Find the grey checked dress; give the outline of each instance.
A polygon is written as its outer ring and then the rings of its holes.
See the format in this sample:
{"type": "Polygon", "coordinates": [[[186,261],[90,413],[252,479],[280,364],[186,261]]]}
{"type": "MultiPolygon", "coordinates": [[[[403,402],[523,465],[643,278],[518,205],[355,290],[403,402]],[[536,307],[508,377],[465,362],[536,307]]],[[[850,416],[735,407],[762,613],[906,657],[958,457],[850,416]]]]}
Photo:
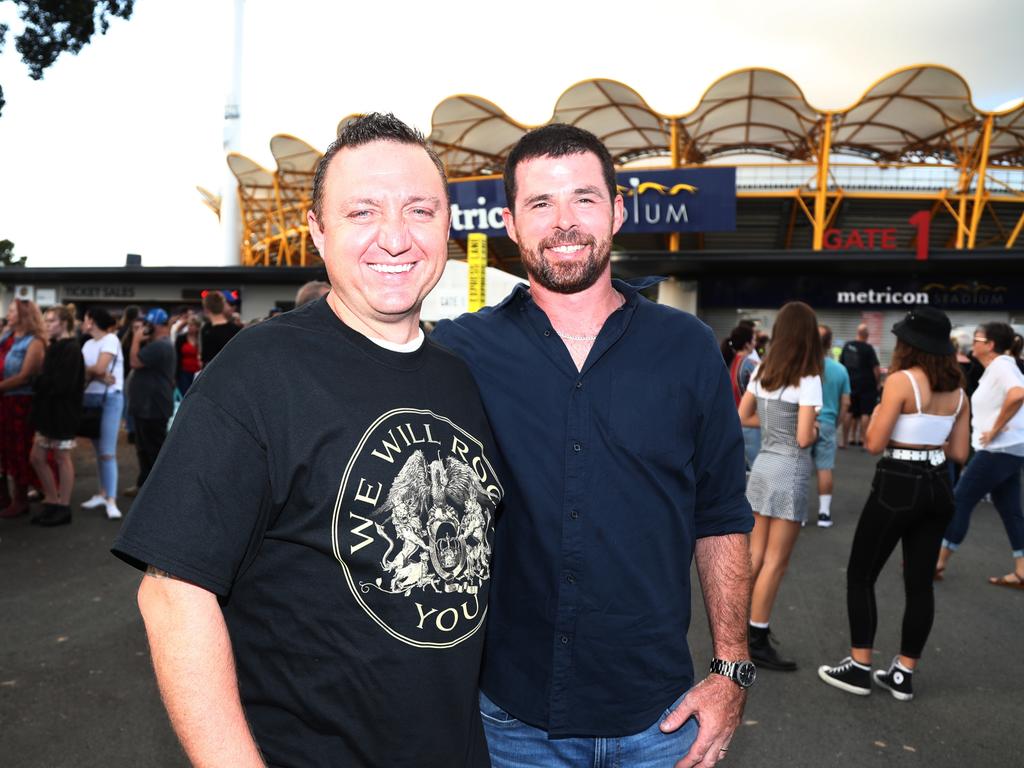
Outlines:
{"type": "MultiPolygon", "coordinates": [[[[757,398],[757,411],[761,426],[761,448],[752,466],[747,486],[746,497],[753,510],[761,515],[799,522],[806,521],[809,480],[813,470],[811,448],[799,448],[796,436],[799,404],[781,401],[775,397],[767,398],[758,394],[757,398]]],[[[778,391],[777,397],[781,398],[785,388],[778,391]]]]}

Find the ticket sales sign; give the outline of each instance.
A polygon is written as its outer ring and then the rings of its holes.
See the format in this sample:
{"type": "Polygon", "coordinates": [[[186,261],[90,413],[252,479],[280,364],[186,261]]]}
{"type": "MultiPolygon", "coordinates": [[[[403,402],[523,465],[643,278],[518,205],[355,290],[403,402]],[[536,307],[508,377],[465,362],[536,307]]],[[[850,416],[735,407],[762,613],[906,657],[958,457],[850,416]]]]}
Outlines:
{"type": "MultiPolygon", "coordinates": [[[[616,179],[619,194],[623,195],[625,220],[619,234],[645,233],[732,231],[736,229],[736,168],[687,168],[681,169],[645,171],[637,170],[618,172],[616,179]]],[[[501,213],[506,204],[503,183],[500,178],[450,183],[451,211],[451,238],[464,240],[471,232],[495,236],[506,236],[501,213]]]]}

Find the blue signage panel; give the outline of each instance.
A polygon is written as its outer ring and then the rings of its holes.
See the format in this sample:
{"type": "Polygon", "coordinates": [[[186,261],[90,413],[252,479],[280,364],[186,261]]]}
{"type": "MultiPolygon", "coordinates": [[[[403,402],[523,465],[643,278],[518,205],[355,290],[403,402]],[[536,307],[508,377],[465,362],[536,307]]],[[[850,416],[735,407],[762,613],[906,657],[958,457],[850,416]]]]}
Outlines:
{"type": "MultiPolygon", "coordinates": [[[[619,234],[686,232],[732,231],[736,226],[736,168],[708,168],[704,167],[653,171],[637,170],[622,171],[617,174],[618,191],[624,198],[625,220],[619,234]]],[[[452,223],[451,234],[454,239],[463,239],[472,231],[492,236],[506,236],[501,212],[506,205],[503,183],[500,178],[450,183],[452,223]]]]}

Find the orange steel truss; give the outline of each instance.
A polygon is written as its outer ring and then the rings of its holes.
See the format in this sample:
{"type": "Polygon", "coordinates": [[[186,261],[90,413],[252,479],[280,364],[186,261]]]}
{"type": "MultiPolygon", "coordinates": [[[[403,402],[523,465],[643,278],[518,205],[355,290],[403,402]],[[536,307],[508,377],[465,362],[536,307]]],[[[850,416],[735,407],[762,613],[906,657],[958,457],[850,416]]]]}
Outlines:
{"type": "MultiPolygon", "coordinates": [[[[953,242],[958,250],[997,243],[1013,249],[1024,230],[1024,101],[1002,112],[987,112],[974,106],[968,85],[958,73],[938,65],[919,65],[898,70],[876,81],[850,108],[822,112],[809,104],[798,86],[782,72],[752,67],[727,74],[711,85],[691,111],[679,114],[660,114],[629,86],[607,79],[587,80],[572,86],[558,98],[550,122],[565,122],[590,130],[604,142],[619,167],[679,167],[699,165],[736,165],[739,199],[791,199],[793,204],[786,237],[787,247],[798,215],[804,216],[812,230],[812,247],[818,251],[844,200],[909,200],[930,203],[930,217],[949,216],[956,227],[953,242]],[[986,217],[994,222],[996,234],[983,243],[978,237],[986,217]],[[1003,223],[1008,210],[1016,221],[1003,223]]],[[[273,172],[238,154],[227,158],[237,178],[244,226],[243,264],[302,265],[319,262],[305,225],[314,168],[321,153],[292,136],[275,136],[270,143],[278,168],[273,172]]],[[[429,141],[441,157],[453,182],[501,174],[508,151],[531,126],[518,122],[493,103],[476,95],[456,95],[443,100],[434,110],[429,141]]],[[[679,249],[679,234],[669,236],[669,250],[679,249]]]]}

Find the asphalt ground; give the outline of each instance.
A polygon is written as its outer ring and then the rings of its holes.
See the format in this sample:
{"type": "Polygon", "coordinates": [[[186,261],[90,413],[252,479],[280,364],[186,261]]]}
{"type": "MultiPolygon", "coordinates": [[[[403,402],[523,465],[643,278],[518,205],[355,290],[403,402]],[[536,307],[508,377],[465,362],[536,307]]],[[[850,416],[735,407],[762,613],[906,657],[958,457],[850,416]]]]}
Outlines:
{"type": "MultiPolygon", "coordinates": [[[[845,567],[859,509],[867,494],[875,460],[855,448],[839,451],[831,530],[808,525],[799,538],[771,623],[785,653],[799,660],[796,673],[761,672],[724,766],[900,766],[1021,768],[1024,764],[1024,739],[1020,690],[1024,682],[1024,591],[992,587],[985,580],[1013,567],[1005,534],[994,508],[984,503],[975,511],[969,536],[936,589],[936,621],[914,683],[916,699],[904,704],[880,689],[866,697],[851,696],[818,681],[817,666],[838,661],[848,650],[845,602],[845,567]]],[[[140,574],[108,553],[120,523],[106,520],[102,510],[82,511],[76,506],[96,488],[91,452],[78,448],[73,524],[46,530],[29,525],[27,517],[0,521],[0,767],[187,766],[166,718],[153,679],[143,629],[134,598],[140,574]]],[[[876,666],[885,666],[896,651],[903,604],[899,554],[897,549],[878,581],[879,619],[876,666]]],[[[711,659],[710,641],[697,587],[690,645],[698,670],[711,659]]],[[[135,461],[130,446],[121,445],[122,489],[134,481],[135,461]]]]}

